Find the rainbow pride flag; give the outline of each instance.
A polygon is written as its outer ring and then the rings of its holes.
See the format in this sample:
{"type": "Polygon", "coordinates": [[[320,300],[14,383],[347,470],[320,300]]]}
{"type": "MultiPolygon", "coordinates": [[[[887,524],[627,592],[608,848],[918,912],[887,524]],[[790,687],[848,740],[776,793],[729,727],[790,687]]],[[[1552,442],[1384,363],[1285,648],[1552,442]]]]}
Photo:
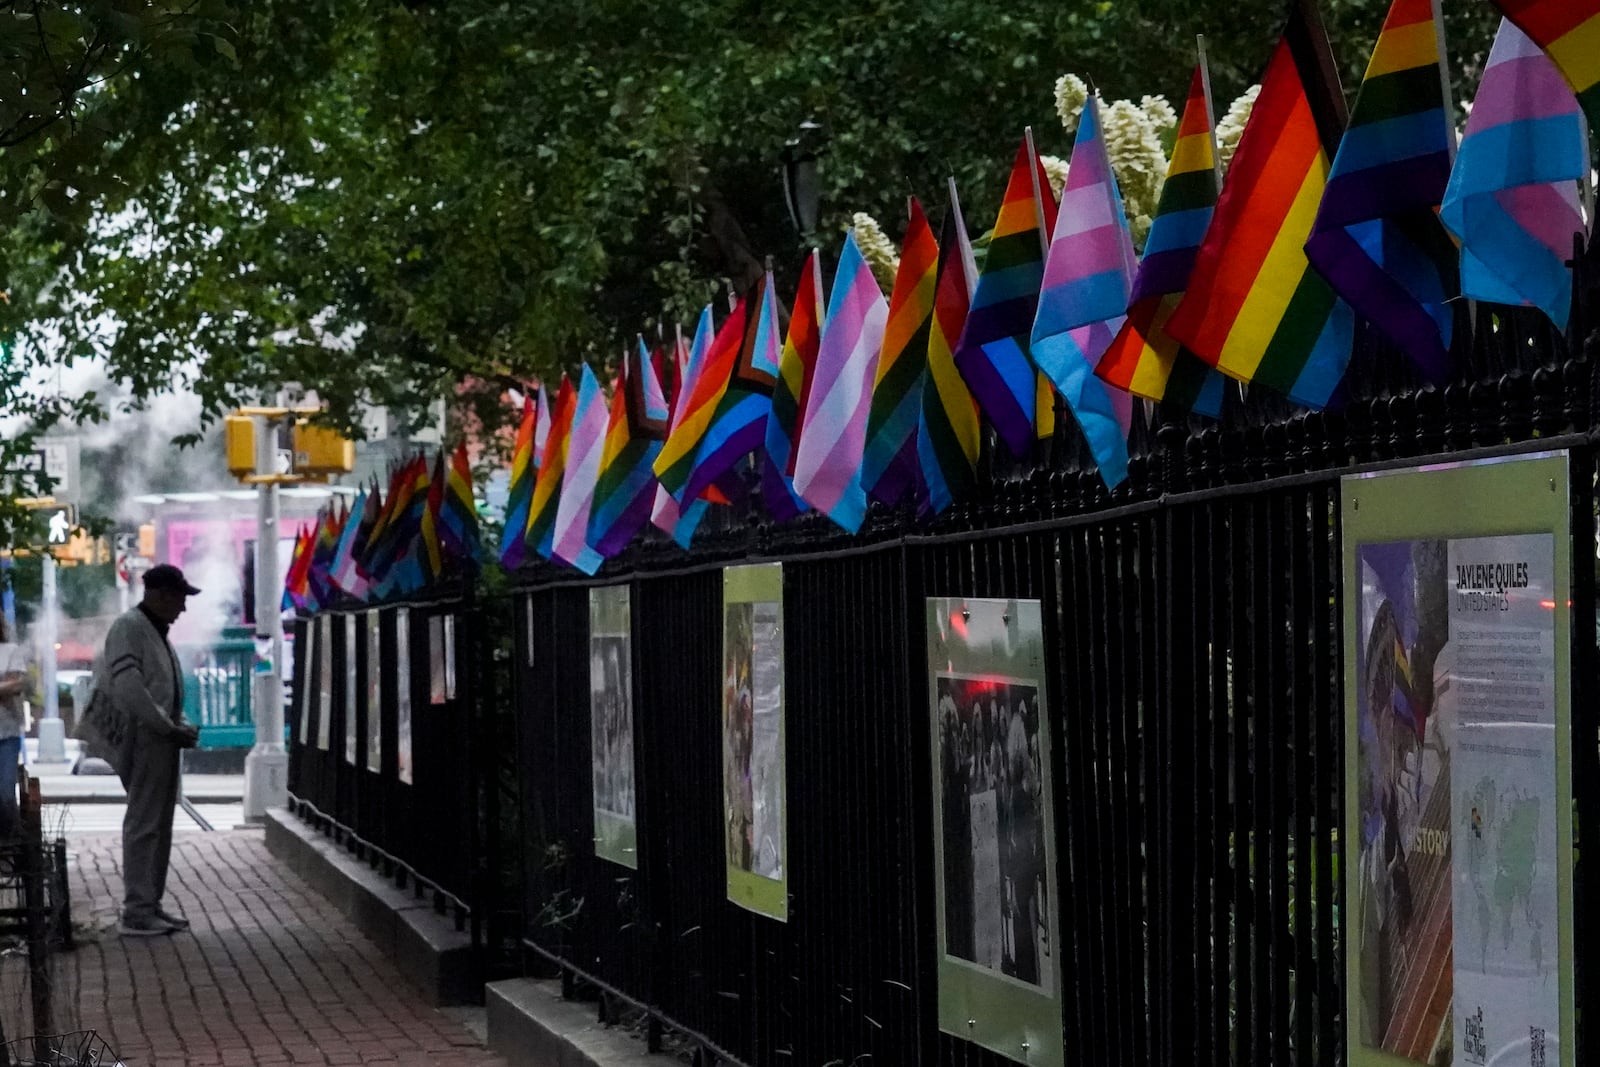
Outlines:
{"type": "Polygon", "coordinates": [[[554,524],[552,557],[592,576],[604,560],[587,542],[587,533],[603,446],[608,412],[606,400],[598,380],[589,365],[584,363],[568,441],[565,470],[554,524]]]}
{"type": "Polygon", "coordinates": [[[889,308],[874,276],[861,254],[852,231],[846,238],[829,303],[829,313],[821,337],[811,395],[805,407],[804,419],[795,447],[794,488],[801,497],[850,533],[857,532],[866,513],[866,495],[861,483],[861,470],[871,393],[889,308]]]}
{"type": "Polygon", "coordinates": [[[744,332],[729,376],[724,380],[712,415],[699,444],[681,496],[694,500],[734,472],[736,463],[763,445],[781,353],[781,331],[770,271],[758,284],[758,292],[752,301],[757,312],[744,318],[744,332]]]}
{"type": "Polygon", "coordinates": [[[1163,189],[1132,290],[1127,319],[1096,368],[1096,374],[1111,385],[1154,401],[1166,400],[1214,418],[1220,416],[1224,390],[1224,376],[1182,346],[1165,328],[1189,283],[1198,249],[1210,226],[1221,186],[1215,142],[1214,117],[1206,68],[1203,60],[1195,69],[1163,189]]]}
{"type": "MultiPolygon", "coordinates": [[[[690,495],[686,491],[695,468],[696,457],[711,428],[719,404],[735,371],[743,346],[749,301],[742,295],[736,302],[729,317],[715,332],[687,390],[680,392],[679,402],[683,407],[681,419],[676,419],[662,450],[654,463],[654,471],[662,486],[679,502],[697,499],[700,493],[690,495]]],[[[709,315],[709,306],[701,319],[709,315]]]]}
{"type": "Polygon", "coordinates": [[[1562,331],[1567,328],[1573,288],[1570,267],[1575,235],[1585,229],[1577,185],[1588,173],[1589,153],[1584,120],[1572,90],[1540,47],[1509,20],[1504,20],[1492,48],[1441,209],[1441,221],[1461,242],[1461,277],[1463,294],[1481,301],[1541,308],[1562,331]]]}
{"type": "Polygon", "coordinates": [[[524,396],[523,411],[513,448],[508,496],[499,554],[500,563],[507,569],[514,569],[520,565],[525,555],[525,534],[536,472],[534,460],[535,407],[532,394],[524,396]]]}
{"type": "Polygon", "coordinates": [[[652,356],[640,337],[633,352],[625,357],[619,384],[613,396],[589,524],[589,542],[603,558],[611,558],[631,541],[649,518],[657,487],[651,466],[666,437],[670,413],[652,356]]]}
{"type": "Polygon", "coordinates": [[[475,564],[479,561],[482,551],[475,494],[466,442],[462,439],[453,450],[447,473],[444,500],[439,514],[440,532],[446,548],[459,559],[475,564]]]}
{"type": "Polygon", "coordinates": [[[960,374],[1010,452],[1019,459],[1028,456],[1038,431],[1037,415],[1040,386],[1028,347],[1043,271],[1046,246],[1055,221],[1055,202],[1032,147],[1031,130],[1017,153],[981,273],[954,357],[960,374]]]}
{"type": "Polygon", "coordinates": [[[927,352],[932,323],[939,250],[918,200],[910,199],[910,219],[902,247],[868,411],[861,480],[866,492],[874,499],[891,506],[898,503],[909,490],[922,495],[916,443],[927,369],[927,352]]]}
{"type": "Polygon", "coordinates": [[[1093,372],[1124,322],[1137,261],[1118,185],[1110,163],[1100,121],[1098,101],[1091,96],[1082,111],[1056,226],[1044,273],[1031,342],[1034,361],[1068,403],[1109,489],[1126,480],[1128,463],[1127,437],[1131,421],[1131,398],[1127,392],[1109,387],[1093,372]]]}
{"type": "Polygon", "coordinates": [[[1442,384],[1449,372],[1454,312],[1449,302],[1460,294],[1457,250],[1438,218],[1456,148],[1439,0],[1394,0],[1379,36],[1340,146],[1305,251],[1313,266],[1351,307],[1410,357],[1430,380],[1442,384]]]}
{"type": "Polygon", "coordinates": [[[441,448],[436,454],[431,475],[427,483],[426,503],[420,519],[420,538],[424,553],[423,560],[429,579],[437,579],[443,573],[444,565],[443,548],[440,529],[440,521],[446,486],[444,453],[441,448]]]}
{"type": "MultiPolygon", "coordinates": [[[[687,410],[687,400],[706,362],[713,338],[712,310],[708,304],[701,314],[692,344],[686,350],[680,341],[678,348],[678,385],[672,400],[668,436],[681,425],[687,410]]],[[[687,549],[697,528],[709,505],[705,500],[693,500],[682,506],[666,487],[657,483],[650,520],[659,529],[672,536],[681,547],[687,549]]]]}
{"type": "Polygon", "coordinates": [[[825,314],[822,301],[823,291],[819,251],[813,250],[803,266],[780,359],[765,435],[766,461],[763,465],[763,498],[769,513],[775,520],[784,521],[809,510],[809,506],[794,493],[792,483],[793,441],[800,425],[801,401],[811,382],[825,314]]]}
{"type": "Polygon", "coordinates": [[[1314,0],[1299,0],[1270,61],[1261,90],[1229,170],[1212,224],[1202,242],[1187,292],[1167,325],[1168,331],[1207,362],[1240,381],[1265,385],[1310,408],[1323,408],[1343,376],[1353,344],[1354,313],[1311,267],[1304,250],[1347,116],[1328,42],[1314,0]]]}
{"type": "Polygon", "coordinates": [[[1600,130],[1600,0],[1494,0],[1497,7],[1548,55],[1576,95],[1592,129],[1600,130]]]}
{"type": "Polygon", "coordinates": [[[962,332],[977,279],[977,271],[953,179],[949,181],[950,201],[940,235],[932,320],[929,329],[926,379],[919,418],[917,443],[919,468],[924,481],[923,512],[930,514],[942,513],[959,494],[968,493],[975,483],[979,448],[980,419],[978,407],[956,367],[952,348],[962,332]]]}
{"type": "Polygon", "coordinates": [[[540,452],[540,466],[531,503],[526,537],[529,545],[546,558],[551,555],[556,516],[566,464],[569,437],[575,412],[577,396],[569,379],[564,373],[551,411],[544,448],[540,452]]]}

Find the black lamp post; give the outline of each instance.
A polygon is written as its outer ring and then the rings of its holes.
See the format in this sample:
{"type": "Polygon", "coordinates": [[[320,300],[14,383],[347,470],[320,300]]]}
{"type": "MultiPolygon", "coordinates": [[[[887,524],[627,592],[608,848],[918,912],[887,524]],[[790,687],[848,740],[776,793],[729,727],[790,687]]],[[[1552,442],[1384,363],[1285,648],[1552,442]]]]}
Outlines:
{"type": "Polygon", "coordinates": [[[820,192],[818,165],[824,128],[810,118],[801,124],[795,135],[785,143],[782,159],[785,201],[792,220],[803,242],[808,241],[815,232],[818,224],[820,192]]]}

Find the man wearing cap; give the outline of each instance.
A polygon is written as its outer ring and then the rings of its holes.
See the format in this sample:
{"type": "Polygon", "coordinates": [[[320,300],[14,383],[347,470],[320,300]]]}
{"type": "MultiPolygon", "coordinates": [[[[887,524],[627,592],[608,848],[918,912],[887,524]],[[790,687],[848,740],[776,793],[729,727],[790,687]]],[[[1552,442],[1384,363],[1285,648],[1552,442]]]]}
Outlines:
{"type": "Polygon", "coordinates": [[[183,718],[183,672],[166,633],[186,607],[187,597],[198,593],[176,566],[162,563],[145,572],[143,601],[112,623],[96,672],[91,708],[83,717],[87,728],[104,747],[128,794],[123,829],[123,866],[125,897],[119,932],[127,936],[159,936],[188,928],[188,922],[164,911],[162,904],[171,851],[173,819],[179,790],[180,749],[193,747],[198,741],[198,728],[183,718]]]}

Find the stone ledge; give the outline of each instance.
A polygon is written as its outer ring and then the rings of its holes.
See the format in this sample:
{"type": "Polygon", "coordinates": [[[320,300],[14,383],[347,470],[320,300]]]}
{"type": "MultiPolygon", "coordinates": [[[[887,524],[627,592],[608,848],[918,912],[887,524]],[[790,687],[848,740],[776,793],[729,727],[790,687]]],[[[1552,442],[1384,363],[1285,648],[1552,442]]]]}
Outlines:
{"type": "Polygon", "coordinates": [[[659,1067],[679,1061],[648,1053],[643,1042],[622,1029],[598,1024],[595,1005],[562,1000],[559,982],[521,978],[491,983],[486,987],[488,1047],[514,1067],[659,1067]]]}
{"type": "Polygon", "coordinates": [[[368,937],[438,1006],[484,1003],[482,958],[473,949],[469,932],[457,931],[449,918],[436,914],[431,906],[398,887],[284,809],[272,809],[265,816],[267,850],[327,899],[368,937]]]}

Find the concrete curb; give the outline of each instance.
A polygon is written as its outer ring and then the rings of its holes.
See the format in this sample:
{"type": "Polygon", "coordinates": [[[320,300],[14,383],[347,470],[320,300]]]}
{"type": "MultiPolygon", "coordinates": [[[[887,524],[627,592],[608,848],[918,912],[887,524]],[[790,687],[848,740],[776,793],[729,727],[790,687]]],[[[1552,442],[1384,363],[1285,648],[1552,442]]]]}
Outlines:
{"type": "Polygon", "coordinates": [[[264,817],[267,850],[320,893],[390,957],[400,971],[418,985],[435,1006],[484,1004],[484,978],[481,957],[472,949],[470,933],[456,930],[452,921],[374,871],[283,809],[272,809],[264,817]]]}
{"type": "Polygon", "coordinates": [[[562,1000],[559,982],[522,978],[490,983],[486,989],[488,1048],[514,1067],[658,1067],[679,1061],[648,1053],[643,1042],[625,1031],[597,1023],[595,1005],[562,1000]]]}

